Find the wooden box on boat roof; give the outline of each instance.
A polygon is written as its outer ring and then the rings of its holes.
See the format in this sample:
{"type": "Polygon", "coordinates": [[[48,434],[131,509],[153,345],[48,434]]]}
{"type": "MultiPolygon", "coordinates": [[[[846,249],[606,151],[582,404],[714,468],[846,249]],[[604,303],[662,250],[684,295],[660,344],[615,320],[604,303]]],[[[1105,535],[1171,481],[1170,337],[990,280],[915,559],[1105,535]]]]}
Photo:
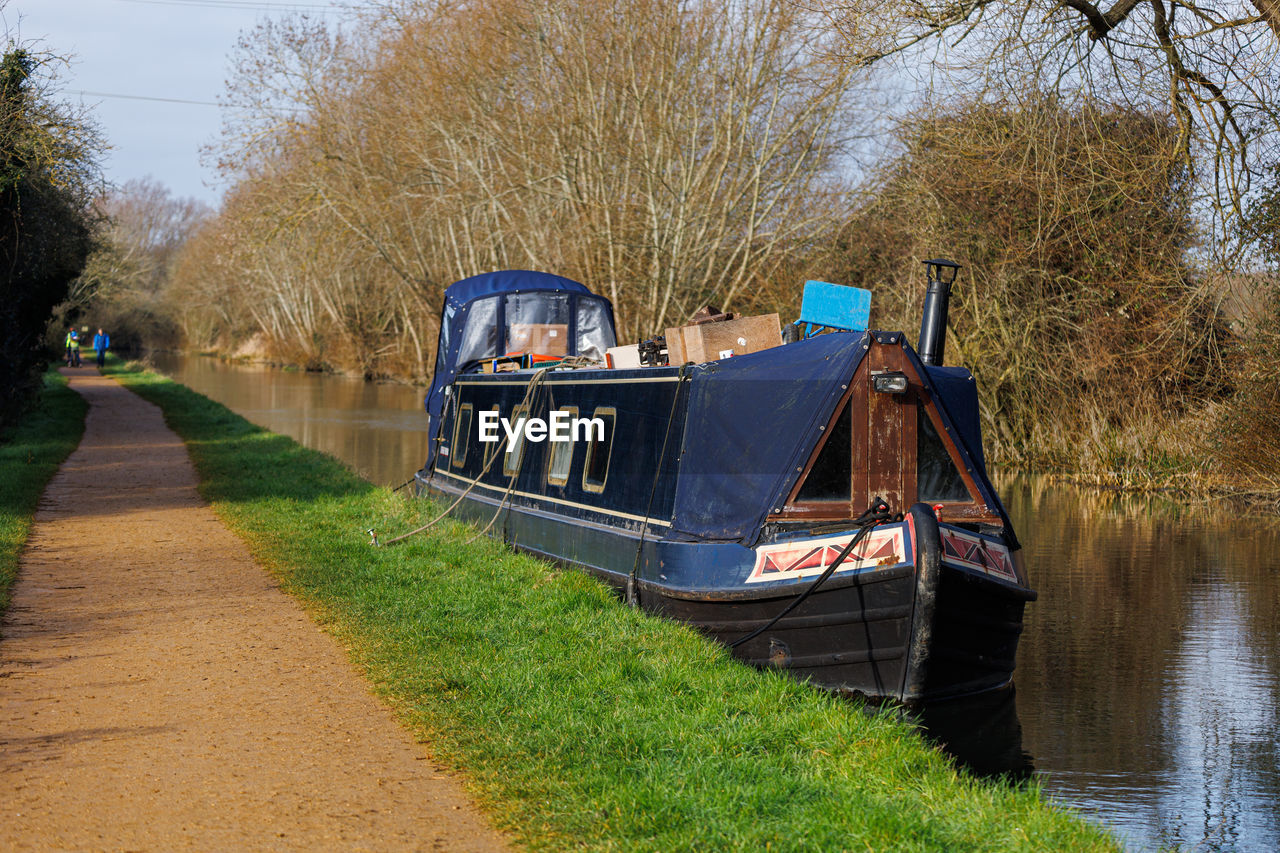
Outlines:
{"type": "Polygon", "coordinates": [[[666,329],[666,337],[670,364],[676,365],[688,362],[701,363],[726,357],[742,355],[781,346],[782,342],[779,315],[775,313],[666,329]]]}

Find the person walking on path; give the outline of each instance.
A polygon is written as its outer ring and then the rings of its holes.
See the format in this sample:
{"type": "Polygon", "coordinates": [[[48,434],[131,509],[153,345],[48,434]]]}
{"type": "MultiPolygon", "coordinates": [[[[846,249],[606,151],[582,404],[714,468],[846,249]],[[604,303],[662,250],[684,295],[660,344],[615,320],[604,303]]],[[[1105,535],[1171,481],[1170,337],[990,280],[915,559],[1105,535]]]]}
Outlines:
{"type": "Polygon", "coordinates": [[[45,489],[20,563],[10,606],[0,622],[0,791],[4,792],[0,850],[506,850],[508,843],[469,802],[457,780],[442,770],[375,697],[341,650],[252,558],[245,544],[224,527],[196,492],[197,478],[182,441],[165,426],[161,411],[105,375],[68,372],[71,387],[90,402],[83,440],[45,489]],[[110,504],[84,498],[111,493],[110,504]]]}
{"type": "Polygon", "coordinates": [[[66,339],[66,345],[67,367],[79,367],[81,364],[80,351],[80,344],[78,332],[74,329],[70,329],[66,339]]]}
{"type": "Polygon", "coordinates": [[[110,340],[108,335],[104,332],[102,328],[98,328],[93,341],[93,348],[96,354],[97,364],[98,368],[103,368],[105,364],[105,356],[110,345],[110,340]]]}

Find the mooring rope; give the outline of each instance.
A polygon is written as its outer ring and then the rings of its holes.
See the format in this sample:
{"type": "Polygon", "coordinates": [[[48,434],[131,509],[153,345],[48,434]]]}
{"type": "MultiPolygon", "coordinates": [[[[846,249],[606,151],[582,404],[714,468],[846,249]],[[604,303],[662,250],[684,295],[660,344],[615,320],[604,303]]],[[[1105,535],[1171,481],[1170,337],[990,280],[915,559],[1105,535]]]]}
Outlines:
{"type": "Polygon", "coordinates": [[[690,364],[681,365],[679,377],[673,396],[672,406],[668,416],[664,439],[657,463],[649,497],[632,568],[626,586],[625,595],[627,602],[633,606],[639,606],[638,576],[642,549],[652,509],[653,502],[665,458],[669,440],[679,401],[681,388],[690,377],[690,364]]]}
{"type": "MultiPolygon", "coordinates": [[[[516,463],[515,468],[509,476],[508,484],[493,514],[487,524],[474,536],[467,540],[466,544],[472,544],[482,536],[486,535],[502,511],[508,500],[514,492],[516,483],[523,467],[524,455],[524,450],[522,445],[520,456],[516,463]]],[[[544,386],[539,378],[535,377],[527,388],[525,397],[516,409],[525,408],[530,417],[537,408],[537,393],[544,386]]],[[[549,397],[548,410],[554,406],[554,399],[549,397]]],[[[547,368],[539,372],[544,374],[552,368],[547,368]]],[[[508,439],[504,434],[503,443],[508,439]]],[[[494,459],[499,454],[495,450],[494,459]]]]}
{"type": "MultiPolygon", "coordinates": [[[[384,546],[391,545],[428,530],[451,513],[489,471],[495,461],[503,455],[503,449],[508,439],[505,434],[479,474],[453,502],[450,506],[426,524],[381,543],[384,546]]],[[[515,410],[527,408],[530,413],[536,400],[537,391],[542,387],[545,376],[552,368],[548,367],[537,370],[527,384],[524,397],[515,410]]],[[[523,464],[523,449],[516,469],[511,475],[508,487],[494,517],[501,512],[502,506],[512,491],[523,464]]],[[[370,536],[373,545],[379,545],[375,530],[371,527],[367,532],[370,536]]],[[[482,533],[487,531],[493,522],[492,518],[482,533]]],[[[455,403],[455,419],[458,410],[455,403]]]]}
{"type": "Polygon", "coordinates": [[[749,634],[729,644],[730,648],[734,648],[753,639],[771,628],[797,607],[830,578],[836,570],[875,526],[893,520],[889,505],[878,495],[870,505],[853,523],[860,528],[857,533],[839,554],[834,562],[806,589],[785,608],[767,623],[749,634]]]}

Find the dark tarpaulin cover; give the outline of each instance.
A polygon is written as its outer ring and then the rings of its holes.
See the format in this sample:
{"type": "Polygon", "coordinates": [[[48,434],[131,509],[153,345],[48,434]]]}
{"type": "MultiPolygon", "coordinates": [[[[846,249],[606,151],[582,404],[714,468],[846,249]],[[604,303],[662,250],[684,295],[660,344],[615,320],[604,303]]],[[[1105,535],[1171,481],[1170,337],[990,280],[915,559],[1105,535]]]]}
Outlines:
{"type": "MultiPolygon", "coordinates": [[[[827,422],[865,352],[867,335],[839,333],[818,336],[779,348],[697,366],[691,375],[688,411],[671,535],[682,539],[734,541],[753,546],[767,515],[782,504],[820,437],[819,427],[827,422]]],[[[976,383],[966,368],[925,366],[908,347],[908,356],[929,384],[952,437],[964,447],[978,467],[980,482],[986,483],[976,383]]]]}
{"type": "Polygon", "coordinates": [[[969,370],[959,367],[925,366],[928,377],[934,388],[945,419],[949,420],[959,439],[985,475],[985,463],[981,437],[979,408],[976,384],[969,370]]]}
{"type": "Polygon", "coordinates": [[[908,349],[909,356],[933,387],[934,396],[950,434],[976,467],[973,475],[986,503],[1002,518],[1005,539],[1013,550],[1021,549],[1003,504],[987,475],[981,436],[979,403],[976,383],[968,369],[960,367],[926,366],[921,363],[915,353],[908,349]]]}
{"type": "Polygon", "coordinates": [[[783,501],[819,438],[819,427],[827,422],[866,350],[866,334],[832,333],[756,353],[695,366],[690,379],[688,410],[671,533],[675,538],[753,543],[767,514],[783,501]]]}

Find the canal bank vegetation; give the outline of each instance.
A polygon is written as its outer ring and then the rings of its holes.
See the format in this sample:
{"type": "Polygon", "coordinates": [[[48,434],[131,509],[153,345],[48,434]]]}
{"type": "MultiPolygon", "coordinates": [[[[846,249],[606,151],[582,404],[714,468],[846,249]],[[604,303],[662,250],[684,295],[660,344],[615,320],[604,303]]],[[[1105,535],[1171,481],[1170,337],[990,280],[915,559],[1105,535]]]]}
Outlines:
{"type": "Polygon", "coordinates": [[[1034,786],[977,780],[960,773],[908,723],[734,662],[725,650],[682,626],[627,608],[599,581],[518,554],[452,521],[394,547],[373,547],[365,530],[371,526],[385,538],[416,525],[433,507],[369,485],[328,457],[253,426],[215,403],[154,374],[124,371],[115,377],[165,410],[166,421],[186,440],[201,478],[201,490],[223,520],[248,541],[255,555],[337,636],[403,721],[446,763],[463,771],[471,791],[497,823],[536,849],[873,849],[968,850],[1119,849],[1102,830],[1045,801],[1034,786]]]}
{"type": "Polygon", "coordinates": [[[1177,468],[1176,457],[1203,458],[1188,435],[1180,441],[1159,433],[1230,398],[1232,359],[1243,355],[1220,304],[1220,281],[1200,275],[1189,260],[1196,235],[1190,179],[1177,151],[1178,128],[1172,119],[1090,99],[1069,101],[1046,92],[1017,103],[977,101],[919,115],[899,132],[903,153],[878,172],[877,192],[850,220],[833,259],[842,280],[874,290],[881,307],[878,322],[911,330],[919,318],[920,259],[936,246],[948,246],[965,273],[952,301],[947,361],[971,367],[979,381],[985,433],[997,460],[1135,484],[1143,471],[1162,483],[1177,468]]]}
{"type": "MultiPolygon", "coordinates": [[[[51,95],[52,69],[65,60],[34,48],[19,47],[11,40],[0,57],[0,428],[20,416],[28,399],[39,390],[49,352],[41,345],[54,310],[66,297],[90,253],[96,220],[90,203],[101,178],[98,161],[105,147],[86,111],[57,102],[51,95]]],[[[55,332],[58,352],[68,330],[64,327],[55,332]]]]}
{"type": "Polygon", "coordinates": [[[20,555],[25,544],[40,496],[60,466],[76,447],[82,437],[87,404],[81,396],[70,389],[65,378],[52,370],[43,376],[43,389],[35,404],[25,410],[10,425],[0,428],[0,615],[6,610],[20,555]]]}
{"type": "Polygon", "coordinates": [[[980,3],[968,52],[933,53],[953,25],[951,5],[915,4],[887,13],[875,4],[625,0],[606,3],[485,0],[464,7],[409,1],[347,29],[301,18],[266,23],[241,41],[228,91],[229,117],[218,155],[231,188],[218,215],[202,223],[174,261],[165,291],[171,317],[189,348],[421,383],[430,373],[443,289],[457,278],[503,267],[542,269],[571,276],[613,300],[624,342],[656,335],[708,302],[730,311],[798,316],[800,284],[810,277],[872,289],[874,326],[915,332],[924,291],[920,260],[945,255],[962,263],[947,358],[975,372],[990,459],[1110,487],[1244,494],[1280,501],[1280,405],[1272,372],[1280,259],[1274,251],[1278,118],[1272,70],[1279,59],[1272,18],[1223,19],[1211,8],[1159,22],[1127,5],[1103,16],[1082,13],[1090,4],[1051,5],[1029,19],[980,3]],[[909,84],[911,67],[966,71],[935,87],[909,84]],[[1141,39],[1166,37],[1171,45],[1155,51],[1141,39]]]}

